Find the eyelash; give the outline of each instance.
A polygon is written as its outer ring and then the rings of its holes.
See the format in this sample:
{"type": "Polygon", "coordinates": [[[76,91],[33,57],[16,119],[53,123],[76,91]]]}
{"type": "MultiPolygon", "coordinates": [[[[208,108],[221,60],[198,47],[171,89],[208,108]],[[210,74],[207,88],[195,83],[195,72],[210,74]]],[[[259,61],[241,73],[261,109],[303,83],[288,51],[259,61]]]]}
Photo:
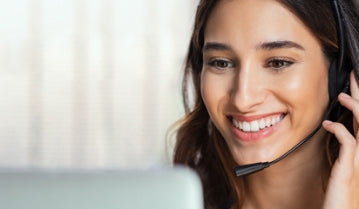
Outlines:
{"type": "Polygon", "coordinates": [[[266,63],[266,67],[271,68],[275,70],[281,70],[290,66],[295,63],[294,62],[294,61],[287,58],[270,58],[266,63]],[[280,63],[281,66],[274,66],[274,62],[276,64],[280,63]]]}
{"type": "Polygon", "coordinates": [[[219,58],[215,59],[213,59],[208,62],[207,64],[210,66],[215,68],[219,70],[224,70],[226,69],[235,67],[234,63],[231,61],[227,59],[219,58]],[[222,65],[221,67],[219,64],[223,64],[222,65]],[[225,66],[223,66],[224,63],[225,66]]]}
{"type": "MultiPolygon", "coordinates": [[[[270,68],[277,71],[282,70],[285,68],[290,67],[293,63],[294,65],[294,61],[287,58],[282,58],[274,57],[276,58],[271,58],[266,61],[265,67],[270,68]],[[273,65],[276,64],[277,66],[273,65]],[[280,66],[277,65],[279,64],[280,66]]],[[[207,64],[208,65],[221,71],[226,70],[226,69],[235,67],[235,64],[230,60],[222,58],[217,58],[209,61],[207,64]]]]}

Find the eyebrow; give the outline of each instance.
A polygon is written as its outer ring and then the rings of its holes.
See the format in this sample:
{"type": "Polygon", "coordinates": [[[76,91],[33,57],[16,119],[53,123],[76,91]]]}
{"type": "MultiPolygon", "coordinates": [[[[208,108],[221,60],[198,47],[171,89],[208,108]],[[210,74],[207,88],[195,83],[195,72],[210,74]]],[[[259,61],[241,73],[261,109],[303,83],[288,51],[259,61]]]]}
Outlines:
{"type": "Polygon", "coordinates": [[[203,52],[212,50],[221,51],[234,51],[231,46],[230,46],[226,44],[215,42],[209,42],[205,44],[202,51],[203,51],[203,52]]]}
{"type": "Polygon", "coordinates": [[[297,43],[290,41],[285,40],[281,41],[276,41],[266,42],[259,44],[256,48],[258,51],[259,49],[266,50],[271,50],[287,48],[294,48],[302,50],[305,50],[304,47],[297,43]]]}
{"type": "MultiPolygon", "coordinates": [[[[262,43],[257,46],[256,47],[257,50],[271,50],[289,48],[295,48],[301,50],[305,50],[304,47],[297,43],[290,41],[286,40],[283,40],[279,41],[274,41],[266,42],[262,43]]],[[[234,51],[231,46],[228,45],[223,43],[215,42],[209,42],[205,44],[203,48],[203,52],[212,50],[221,51],[234,51]]]]}

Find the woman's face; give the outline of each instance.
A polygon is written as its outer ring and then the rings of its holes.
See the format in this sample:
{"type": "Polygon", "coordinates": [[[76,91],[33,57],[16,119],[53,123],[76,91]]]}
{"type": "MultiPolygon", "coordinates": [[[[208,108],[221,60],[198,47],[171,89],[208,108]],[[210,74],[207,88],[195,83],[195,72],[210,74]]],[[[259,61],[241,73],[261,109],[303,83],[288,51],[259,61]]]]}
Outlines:
{"type": "Polygon", "coordinates": [[[328,104],[328,86],[327,73],[328,63],[322,52],[319,42],[298,18],[285,7],[274,0],[221,0],[209,17],[204,34],[205,41],[203,51],[203,67],[201,77],[201,94],[212,121],[221,133],[237,163],[242,164],[273,160],[286,152],[315,129],[320,123],[328,104]]]}

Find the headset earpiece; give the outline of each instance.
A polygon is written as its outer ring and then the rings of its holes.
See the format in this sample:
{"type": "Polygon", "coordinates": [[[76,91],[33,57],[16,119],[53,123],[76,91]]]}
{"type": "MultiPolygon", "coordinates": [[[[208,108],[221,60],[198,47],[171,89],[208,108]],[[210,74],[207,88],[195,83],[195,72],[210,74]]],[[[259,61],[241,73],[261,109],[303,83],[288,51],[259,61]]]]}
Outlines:
{"type": "Polygon", "coordinates": [[[329,77],[328,85],[330,102],[333,103],[333,108],[329,115],[328,119],[336,121],[342,113],[343,109],[337,100],[338,95],[342,92],[349,93],[349,77],[352,66],[350,58],[346,55],[346,47],[344,25],[341,12],[341,8],[337,0],[331,0],[332,4],[336,22],[337,26],[338,48],[338,53],[336,58],[331,62],[328,73],[329,77]]]}
{"type": "Polygon", "coordinates": [[[329,75],[329,80],[328,84],[329,94],[330,101],[332,101],[342,92],[349,93],[349,78],[351,66],[351,64],[350,60],[346,59],[342,66],[338,66],[338,62],[336,58],[331,62],[328,73],[329,75]]]}
{"type": "Polygon", "coordinates": [[[337,59],[334,59],[331,63],[328,72],[329,79],[328,83],[329,97],[330,101],[334,101],[333,100],[338,94],[337,74],[337,59]]]}
{"type": "Polygon", "coordinates": [[[337,97],[341,92],[350,93],[349,90],[349,78],[351,66],[350,60],[346,60],[342,65],[343,66],[338,66],[337,58],[336,60],[335,58],[330,65],[328,73],[329,75],[328,87],[329,93],[329,98],[333,106],[326,119],[332,120],[333,121],[337,121],[344,110],[344,106],[343,108],[338,101],[337,97]]]}

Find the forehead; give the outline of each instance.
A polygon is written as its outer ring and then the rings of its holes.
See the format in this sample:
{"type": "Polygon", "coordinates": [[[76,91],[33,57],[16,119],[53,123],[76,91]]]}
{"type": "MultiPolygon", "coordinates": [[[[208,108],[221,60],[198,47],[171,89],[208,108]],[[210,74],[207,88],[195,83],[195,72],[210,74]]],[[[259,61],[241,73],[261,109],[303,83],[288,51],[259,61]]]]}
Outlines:
{"type": "Polygon", "coordinates": [[[217,41],[229,43],[240,43],[241,46],[252,47],[262,42],[281,40],[288,40],[305,44],[313,44],[313,42],[319,45],[319,43],[302,21],[286,7],[277,1],[273,0],[220,0],[209,17],[205,30],[205,41],[217,41]]]}

